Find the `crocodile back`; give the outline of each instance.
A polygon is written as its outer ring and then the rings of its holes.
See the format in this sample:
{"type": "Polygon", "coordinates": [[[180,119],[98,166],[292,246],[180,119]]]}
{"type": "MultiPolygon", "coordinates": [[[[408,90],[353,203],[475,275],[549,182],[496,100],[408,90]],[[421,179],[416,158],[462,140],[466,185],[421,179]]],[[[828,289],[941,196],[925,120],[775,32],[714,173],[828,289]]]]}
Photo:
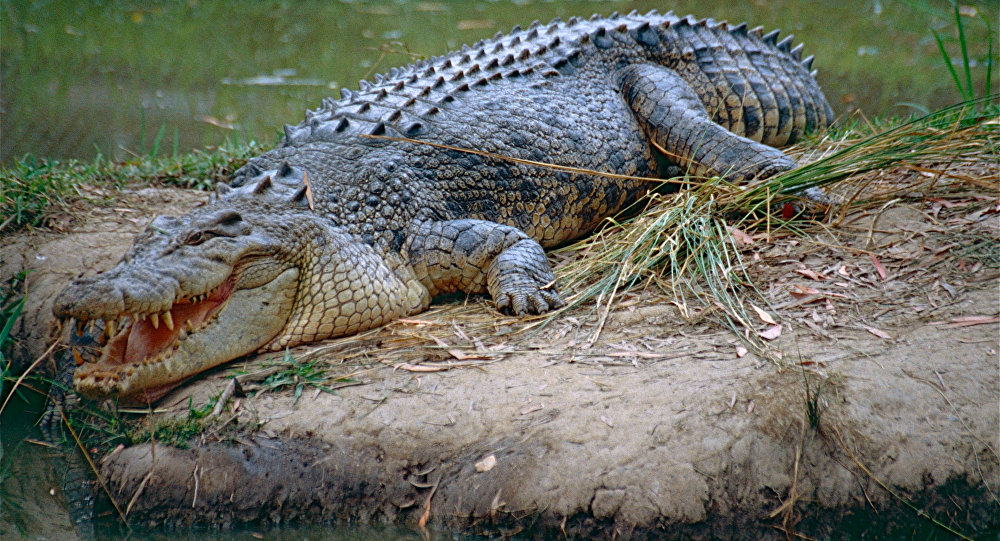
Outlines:
{"type": "Polygon", "coordinates": [[[234,186],[285,160],[310,170],[319,209],[354,232],[375,238],[383,232],[398,231],[413,220],[467,217],[495,221],[518,227],[547,246],[587,233],[600,220],[618,211],[650,187],[649,181],[622,179],[622,175],[646,177],[658,175],[650,142],[620,93],[619,70],[635,63],[652,63],[672,69],[689,82],[714,120],[732,132],[775,147],[791,143],[810,130],[827,126],[833,114],[809,70],[812,58],[801,60],[801,46],[792,48],[790,37],[778,43],[777,34],[705,19],[653,13],[554,21],[504,33],[442,56],[428,58],[359,83],[358,90],[343,90],[341,99],[327,98],[298,125],[286,127],[281,147],[254,160],[234,177],[234,186]],[[611,176],[583,174],[579,170],[606,172],[611,176]],[[532,162],[560,166],[555,170],[532,162]]]}

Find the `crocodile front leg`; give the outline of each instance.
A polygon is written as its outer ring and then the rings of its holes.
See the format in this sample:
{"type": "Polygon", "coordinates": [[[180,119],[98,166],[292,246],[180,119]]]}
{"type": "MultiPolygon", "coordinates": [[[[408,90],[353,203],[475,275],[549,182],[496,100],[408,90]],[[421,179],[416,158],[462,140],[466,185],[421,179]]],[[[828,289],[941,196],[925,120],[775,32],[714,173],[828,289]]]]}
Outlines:
{"type": "Polygon", "coordinates": [[[541,245],[517,228],[483,220],[462,219],[458,220],[420,222],[414,226],[403,248],[403,253],[409,260],[416,276],[430,291],[432,295],[457,291],[472,293],[489,292],[500,310],[521,316],[532,313],[542,313],[564,305],[555,288],[555,278],[541,245]]]}
{"type": "Polygon", "coordinates": [[[737,182],[772,176],[780,172],[796,167],[797,163],[779,150],[733,133],[713,121],[693,88],[677,73],[667,68],[649,64],[637,64],[623,69],[619,75],[623,95],[648,137],[676,163],[695,176],[719,176],[737,182]]]}

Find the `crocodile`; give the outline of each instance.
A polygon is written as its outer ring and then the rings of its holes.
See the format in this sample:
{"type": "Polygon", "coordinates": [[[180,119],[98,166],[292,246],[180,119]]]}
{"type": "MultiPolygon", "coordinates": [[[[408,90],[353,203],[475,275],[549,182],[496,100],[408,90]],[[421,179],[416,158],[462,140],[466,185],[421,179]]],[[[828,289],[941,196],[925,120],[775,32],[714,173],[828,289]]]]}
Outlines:
{"type": "Polygon", "coordinates": [[[802,46],[755,27],[655,12],[536,23],[375,77],[307,112],[301,124],[288,126],[277,147],[249,160],[199,206],[181,217],[156,216],[112,270],[72,282],[56,299],[53,312],[60,318],[75,318],[78,333],[99,329],[94,352],[76,352],[74,387],[84,397],[153,402],[191,376],[238,357],[359,332],[426,309],[435,297],[446,292],[489,293],[499,310],[520,316],[547,312],[564,304],[544,249],[584,235],[638,199],[653,186],[651,179],[682,173],[694,178],[719,176],[733,182],[748,182],[797,167],[796,162],[778,149],[830,124],[834,115],[811,71],[812,57],[802,58],[802,46]]]}

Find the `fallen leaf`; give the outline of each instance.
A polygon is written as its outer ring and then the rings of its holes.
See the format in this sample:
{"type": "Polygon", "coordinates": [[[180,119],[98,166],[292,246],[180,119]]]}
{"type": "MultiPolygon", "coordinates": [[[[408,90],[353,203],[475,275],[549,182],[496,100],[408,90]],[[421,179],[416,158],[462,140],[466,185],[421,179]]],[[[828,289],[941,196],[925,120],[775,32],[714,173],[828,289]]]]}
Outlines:
{"type": "Polygon", "coordinates": [[[796,269],[795,272],[799,273],[805,276],[814,280],[821,281],[829,279],[824,275],[807,268],[802,269],[796,269]]]}
{"type": "Polygon", "coordinates": [[[873,254],[869,254],[875,268],[881,279],[884,281],[887,279],[887,274],[883,266],[878,258],[873,254]]]}
{"type": "Polygon", "coordinates": [[[432,340],[439,346],[443,348],[454,357],[459,360],[479,360],[488,359],[489,357],[478,355],[473,355],[467,354],[460,350],[451,347],[442,340],[434,336],[431,336],[432,340]]]}
{"type": "Polygon", "coordinates": [[[980,316],[964,316],[962,317],[954,318],[945,326],[950,327],[961,327],[985,324],[1000,323],[1000,317],[980,316]]]}
{"type": "Polygon", "coordinates": [[[435,372],[448,370],[451,367],[444,365],[437,366],[423,365],[415,365],[408,363],[401,363],[393,366],[394,369],[400,369],[412,372],[435,372]]]}
{"type": "Polygon", "coordinates": [[[736,351],[737,358],[741,358],[745,356],[748,352],[746,348],[742,346],[737,346],[736,351]]]}
{"type": "Polygon", "coordinates": [[[845,277],[851,277],[846,265],[842,265],[837,269],[837,274],[839,274],[845,277]]]}
{"type": "Polygon", "coordinates": [[[439,323],[433,321],[401,318],[394,321],[401,323],[413,325],[436,325],[439,323]]]}
{"type": "Polygon", "coordinates": [[[815,295],[819,295],[822,293],[817,289],[803,286],[796,284],[791,285],[794,289],[789,292],[792,296],[798,299],[807,297],[815,295]]]}
{"type": "Polygon", "coordinates": [[[727,226],[730,232],[734,238],[743,244],[747,245],[751,245],[755,242],[752,237],[743,231],[737,228],[731,226],[727,226]]]}
{"type": "Polygon", "coordinates": [[[807,360],[805,361],[801,361],[800,360],[799,365],[804,366],[810,366],[817,365],[815,366],[826,367],[825,363],[815,361],[807,360]]]}
{"type": "Polygon", "coordinates": [[[495,455],[491,454],[481,460],[475,463],[474,468],[475,466],[476,471],[481,473],[489,471],[496,465],[497,461],[495,455]]]}
{"type": "Polygon", "coordinates": [[[751,306],[756,312],[759,318],[765,323],[773,325],[776,325],[777,323],[769,314],[759,307],[751,303],[751,306]]]}
{"type": "Polygon", "coordinates": [[[930,198],[927,200],[939,204],[945,208],[952,208],[958,206],[963,206],[969,204],[971,200],[965,199],[958,201],[953,201],[940,198],[930,198]]]}
{"type": "Polygon", "coordinates": [[[520,415],[526,415],[539,411],[543,409],[543,405],[535,405],[525,408],[520,411],[520,415]]]}
{"type": "Polygon", "coordinates": [[[874,335],[884,339],[892,339],[892,337],[887,333],[879,329],[867,326],[863,326],[867,331],[874,335]]]}
{"type": "Polygon", "coordinates": [[[772,340],[779,337],[782,331],[783,326],[779,324],[759,333],[759,336],[767,340],[772,340]]]}

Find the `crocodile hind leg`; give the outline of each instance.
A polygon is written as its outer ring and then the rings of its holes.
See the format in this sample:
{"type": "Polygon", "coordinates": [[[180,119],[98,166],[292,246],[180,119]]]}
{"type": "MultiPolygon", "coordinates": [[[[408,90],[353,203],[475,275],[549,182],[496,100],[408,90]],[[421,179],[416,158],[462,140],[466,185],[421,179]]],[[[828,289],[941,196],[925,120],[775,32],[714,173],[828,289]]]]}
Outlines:
{"type": "Polygon", "coordinates": [[[433,294],[461,291],[468,293],[490,292],[499,310],[522,316],[531,313],[543,313],[564,304],[555,287],[555,278],[541,245],[517,228],[484,220],[460,219],[456,220],[420,222],[413,227],[403,249],[416,275],[433,294]]]}
{"type": "Polygon", "coordinates": [[[619,71],[622,93],[646,134],[669,158],[695,176],[719,176],[737,182],[772,176],[780,172],[796,167],[796,162],[777,149],[751,140],[733,133],[713,121],[694,89],[677,73],[665,67],[649,64],[636,64],[619,71]]]}

